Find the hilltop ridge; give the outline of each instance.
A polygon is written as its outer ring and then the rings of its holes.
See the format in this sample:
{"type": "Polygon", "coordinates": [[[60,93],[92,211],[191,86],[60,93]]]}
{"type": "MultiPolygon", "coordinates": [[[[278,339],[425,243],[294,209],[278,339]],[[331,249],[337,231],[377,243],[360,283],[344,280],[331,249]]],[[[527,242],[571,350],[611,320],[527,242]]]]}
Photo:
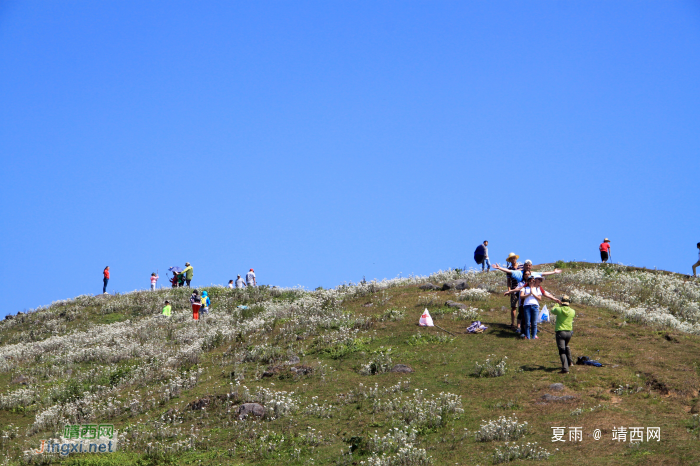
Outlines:
{"type": "Polygon", "coordinates": [[[503,273],[447,270],[430,275],[344,285],[328,291],[260,287],[241,291],[207,286],[213,310],[199,322],[192,321],[186,288],[79,297],[0,321],[0,422],[6,463],[127,464],[280,464],[488,464],[511,455],[530,456],[561,465],[583,458],[591,464],[638,464],[654,458],[649,464],[686,464],[700,461],[693,442],[700,432],[697,417],[700,382],[700,282],[674,274],[614,265],[558,262],[564,273],[547,278],[545,287],[556,294],[569,293],[577,310],[572,351],[603,361],[604,367],[575,366],[568,377],[559,376],[552,324],[542,324],[541,340],[519,341],[508,327],[510,320],[503,273]],[[119,446],[118,453],[32,454],[44,438],[60,440],[65,424],[114,423],[119,446]],[[661,427],[662,441],[636,444],[610,440],[612,428],[620,425],[661,427]],[[605,437],[552,445],[552,426],[599,426],[605,437]],[[497,419],[503,414],[518,426],[510,438],[520,448],[514,454],[499,436],[484,441],[486,430],[510,429],[497,419]],[[466,280],[467,290],[419,288],[428,283],[441,284],[458,279],[466,280]],[[496,377],[476,377],[474,368],[495,366],[500,362],[506,373],[496,377]],[[440,329],[416,327],[422,309],[428,308],[440,329]],[[466,335],[463,331],[475,319],[490,327],[481,335],[466,335]],[[238,420],[243,403],[259,403],[262,412],[238,420]],[[159,315],[165,298],[174,304],[170,320],[159,315]],[[400,363],[414,372],[390,372],[400,363]],[[552,392],[551,384],[563,382],[563,392],[552,392]],[[447,300],[463,304],[455,308],[445,306],[447,300]]]}

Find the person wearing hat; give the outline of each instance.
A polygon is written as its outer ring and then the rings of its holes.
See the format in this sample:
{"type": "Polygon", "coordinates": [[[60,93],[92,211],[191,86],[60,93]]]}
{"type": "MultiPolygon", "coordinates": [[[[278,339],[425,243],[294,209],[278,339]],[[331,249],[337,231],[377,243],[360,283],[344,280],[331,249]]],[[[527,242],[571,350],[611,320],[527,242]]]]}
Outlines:
{"type": "MultiPolygon", "coordinates": [[[[518,293],[513,293],[522,279],[522,275],[520,280],[511,274],[507,274],[506,280],[509,292],[510,292],[511,316],[511,329],[516,330],[520,327],[520,320],[518,320],[518,324],[516,326],[516,311],[519,305],[519,297],[518,293]]],[[[512,252],[511,251],[506,260],[507,266],[507,270],[518,271],[522,268],[522,264],[518,263],[519,256],[512,252]]]]}
{"type": "Polygon", "coordinates": [[[235,288],[238,289],[242,289],[246,287],[245,281],[242,279],[240,275],[237,275],[237,278],[235,282],[235,288]]]}
{"type": "Polygon", "coordinates": [[[570,300],[569,296],[565,295],[559,300],[560,304],[553,307],[550,311],[552,315],[556,315],[555,332],[555,337],[562,366],[561,374],[569,374],[569,368],[573,363],[569,343],[573,334],[573,321],[575,314],[575,310],[570,307],[570,300]]]}
{"type": "Polygon", "coordinates": [[[253,269],[252,267],[246,275],[246,282],[247,286],[256,286],[256,277],[253,269]]]}
{"type": "MultiPolygon", "coordinates": [[[[507,285],[510,292],[514,291],[518,287],[518,283],[522,282],[524,278],[523,272],[526,271],[531,272],[532,266],[532,260],[527,260],[522,265],[517,262],[519,256],[514,253],[510,253],[506,260],[508,265],[507,268],[502,268],[499,264],[495,264],[492,266],[495,270],[499,270],[508,274],[507,285]]],[[[510,293],[506,292],[511,295],[511,315],[512,319],[511,328],[515,330],[517,329],[515,322],[516,311],[519,300],[518,294],[510,293]]],[[[541,272],[540,276],[544,277],[544,276],[561,273],[561,269],[556,269],[553,271],[541,272]]]]}
{"type": "Polygon", "coordinates": [[[184,281],[186,282],[187,287],[190,287],[190,285],[193,275],[193,268],[188,261],[185,264],[186,268],[181,272],[177,275],[184,277],[184,281]]]}
{"type": "Polygon", "coordinates": [[[610,253],[610,240],[606,237],[603,242],[603,243],[600,244],[599,249],[601,257],[601,262],[606,263],[607,262],[611,254],[610,253]]]}

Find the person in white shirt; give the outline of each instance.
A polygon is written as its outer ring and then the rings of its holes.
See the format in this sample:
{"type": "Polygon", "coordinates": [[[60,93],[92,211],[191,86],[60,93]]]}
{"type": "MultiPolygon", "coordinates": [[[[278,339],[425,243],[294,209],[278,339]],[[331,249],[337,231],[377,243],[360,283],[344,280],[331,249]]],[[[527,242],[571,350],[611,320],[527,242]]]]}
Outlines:
{"type": "Polygon", "coordinates": [[[698,243],[697,244],[697,248],[699,249],[698,256],[698,262],[697,262],[692,266],[693,272],[693,277],[696,277],[696,268],[699,267],[700,267],[700,242],[698,243]]]}
{"type": "Polygon", "coordinates": [[[257,286],[256,281],[256,277],[253,269],[252,267],[246,275],[246,282],[247,286],[257,286]]]}
{"type": "Polygon", "coordinates": [[[243,279],[242,279],[240,275],[238,275],[235,284],[235,288],[237,289],[241,289],[246,287],[246,285],[243,279]]]}
{"type": "Polygon", "coordinates": [[[228,283],[227,288],[229,289],[233,289],[234,287],[234,281],[232,280],[231,279],[228,283]]]}
{"type": "Polygon", "coordinates": [[[520,290],[520,296],[522,300],[524,317],[521,337],[529,339],[538,339],[537,334],[537,320],[539,313],[539,303],[545,296],[559,303],[559,300],[548,292],[542,289],[541,284],[544,278],[539,274],[534,274],[528,278],[527,285],[520,290]]]}

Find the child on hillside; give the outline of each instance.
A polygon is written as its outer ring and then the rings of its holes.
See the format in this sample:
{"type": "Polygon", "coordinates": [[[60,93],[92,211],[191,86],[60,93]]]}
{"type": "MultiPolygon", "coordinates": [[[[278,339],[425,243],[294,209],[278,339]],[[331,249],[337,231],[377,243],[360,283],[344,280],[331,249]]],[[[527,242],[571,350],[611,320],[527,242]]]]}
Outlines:
{"type": "Polygon", "coordinates": [[[157,279],[158,281],[159,277],[156,273],[152,273],[150,278],[151,284],[151,291],[155,291],[156,289],[157,279]]]}
{"type": "Polygon", "coordinates": [[[167,299],[165,302],[165,306],[162,311],[162,315],[166,317],[171,317],[171,309],[172,309],[169,301],[167,299]]]}
{"type": "Polygon", "coordinates": [[[234,280],[229,280],[227,287],[229,289],[233,289],[234,287],[234,280]]]}
{"type": "Polygon", "coordinates": [[[193,315],[193,320],[198,321],[199,319],[199,311],[201,307],[201,299],[198,295],[198,291],[194,290],[190,298],[190,302],[192,307],[193,315]]]}
{"type": "Polygon", "coordinates": [[[170,281],[172,288],[177,288],[178,286],[178,275],[174,273],[170,281]]]}
{"type": "Polygon", "coordinates": [[[202,314],[208,314],[210,305],[211,304],[210,300],[208,296],[208,292],[207,291],[203,291],[201,297],[201,302],[202,306],[201,310],[202,314]]]}

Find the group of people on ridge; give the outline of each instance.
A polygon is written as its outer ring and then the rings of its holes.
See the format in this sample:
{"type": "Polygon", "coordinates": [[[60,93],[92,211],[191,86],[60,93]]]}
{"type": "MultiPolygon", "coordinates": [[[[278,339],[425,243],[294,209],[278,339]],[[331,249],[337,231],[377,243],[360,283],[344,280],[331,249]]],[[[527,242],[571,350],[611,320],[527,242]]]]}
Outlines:
{"type": "MultiPolygon", "coordinates": [[[[502,267],[498,264],[494,264],[493,268],[507,274],[506,284],[508,289],[503,296],[510,296],[511,312],[511,328],[517,332],[524,339],[539,339],[537,335],[537,324],[540,312],[540,303],[543,299],[547,298],[558,303],[550,311],[551,315],[556,316],[555,331],[555,338],[562,366],[561,373],[567,374],[573,362],[569,345],[573,334],[573,321],[576,311],[570,307],[570,298],[565,295],[560,298],[556,297],[542,287],[545,276],[562,273],[558,270],[537,273],[532,271],[532,262],[528,259],[522,264],[518,262],[519,256],[514,253],[510,253],[506,260],[507,267],[502,267]]],[[[475,252],[475,260],[482,265],[482,271],[485,263],[490,270],[490,265],[488,261],[488,241],[484,242],[475,252]],[[480,257],[481,263],[477,259],[477,252],[480,257]]]]}
{"type": "Polygon", "coordinates": [[[234,280],[229,280],[227,288],[231,289],[235,288],[240,289],[244,288],[248,286],[257,286],[255,273],[252,267],[246,275],[245,282],[238,274],[234,284],[234,280]]]}
{"type": "Polygon", "coordinates": [[[539,304],[545,297],[558,303],[549,312],[556,317],[555,330],[555,338],[562,366],[561,373],[569,373],[569,368],[573,363],[569,343],[573,334],[573,319],[576,311],[570,307],[570,298],[565,295],[560,298],[556,297],[542,287],[542,283],[547,275],[558,274],[562,272],[558,268],[553,271],[532,273],[532,261],[526,260],[522,265],[518,262],[519,256],[514,253],[510,253],[506,260],[508,267],[504,268],[495,263],[494,268],[506,273],[508,290],[503,294],[506,296],[511,295],[511,328],[515,329],[521,338],[532,339],[538,339],[537,332],[537,322],[540,311],[539,304]],[[516,323],[516,308],[518,309],[517,324],[516,323]]]}

